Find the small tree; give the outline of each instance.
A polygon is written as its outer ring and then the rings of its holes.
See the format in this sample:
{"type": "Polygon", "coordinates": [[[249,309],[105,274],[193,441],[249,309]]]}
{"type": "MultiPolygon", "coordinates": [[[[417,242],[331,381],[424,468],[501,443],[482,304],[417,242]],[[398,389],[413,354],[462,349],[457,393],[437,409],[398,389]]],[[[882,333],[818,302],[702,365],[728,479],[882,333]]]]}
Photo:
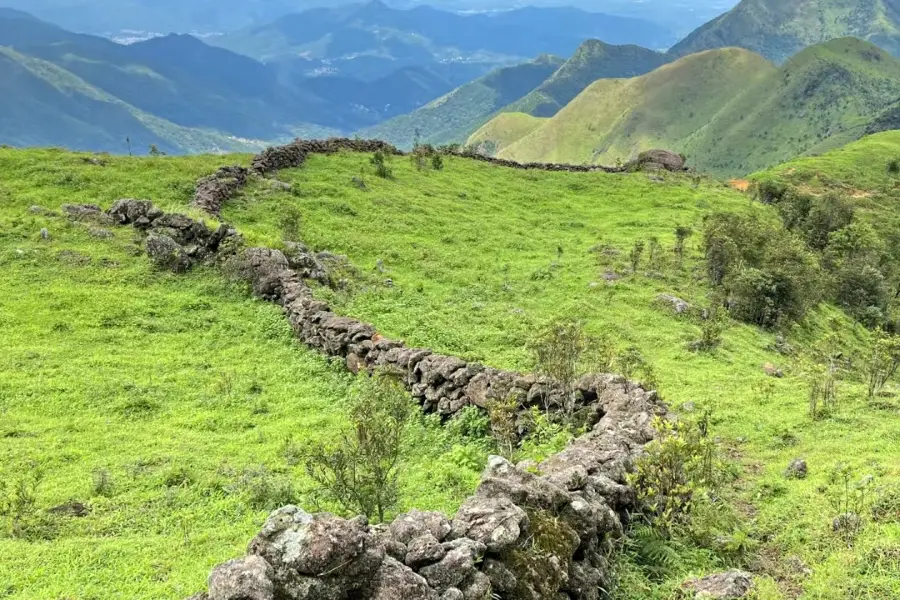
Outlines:
{"type": "Polygon", "coordinates": [[[657,384],[654,370],[650,364],[644,357],[638,348],[631,346],[617,356],[616,367],[621,375],[625,378],[625,385],[627,390],[631,382],[636,378],[640,378],[641,382],[648,387],[656,387],[657,384]]]}
{"type": "Polygon", "coordinates": [[[165,156],[165,153],[159,150],[157,146],[155,144],[151,144],[149,147],[149,154],[152,158],[153,157],[165,156]]]}
{"type": "Polygon", "coordinates": [[[434,153],[432,156],[432,168],[437,171],[443,170],[444,166],[444,159],[440,153],[434,153]]]}
{"type": "Polygon", "coordinates": [[[652,236],[649,240],[648,250],[649,248],[649,261],[651,270],[658,272],[662,270],[662,257],[663,251],[658,239],[652,236]]]}
{"type": "Polygon", "coordinates": [[[674,251],[678,259],[678,266],[681,267],[683,263],[686,239],[693,235],[693,231],[691,228],[683,226],[677,226],[675,230],[676,242],[674,251]]]}
{"type": "Polygon", "coordinates": [[[636,274],[645,248],[645,243],[641,240],[635,242],[632,248],[629,256],[631,265],[632,273],[636,274]]]}
{"type": "Polygon", "coordinates": [[[279,225],[282,235],[283,241],[299,241],[301,233],[301,228],[303,220],[302,213],[298,207],[288,204],[283,210],[279,216],[279,225]]]}
{"type": "MultiPolygon", "coordinates": [[[[578,402],[577,382],[586,374],[608,371],[611,365],[613,352],[609,339],[586,335],[582,323],[576,320],[561,318],[550,322],[531,343],[530,348],[533,356],[536,372],[553,380],[560,385],[562,396],[561,406],[565,420],[570,424],[578,402]]],[[[544,402],[545,411],[552,409],[552,400],[547,393],[544,402]]]]}
{"type": "Polygon", "coordinates": [[[517,451],[519,441],[517,419],[519,408],[519,403],[513,395],[504,400],[496,400],[491,403],[488,408],[491,432],[499,454],[509,460],[513,460],[517,451]]]}
{"type": "Polygon", "coordinates": [[[839,349],[839,342],[835,334],[828,334],[818,345],[817,351],[811,356],[806,359],[807,365],[805,371],[809,386],[809,412],[812,419],[817,419],[836,408],[838,399],[837,392],[837,385],[840,375],[840,362],[842,355],[839,349]]]}
{"type": "Polygon", "coordinates": [[[37,497],[37,491],[43,479],[43,471],[37,464],[31,464],[29,468],[17,474],[15,478],[7,481],[0,480],[0,516],[7,534],[11,537],[18,538],[28,537],[38,518],[37,497]]]}
{"type": "Polygon", "coordinates": [[[370,162],[375,168],[376,175],[384,179],[393,179],[393,174],[392,170],[387,164],[384,152],[379,150],[374,153],[370,162]]]}
{"type": "Polygon", "coordinates": [[[346,415],[347,426],[337,439],[330,444],[312,443],[307,446],[305,464],[306,470],[311,479],[318,484],[321,493],[338,504],[347,513],[362,514],[383,522],[388,511],[395,507],[399,499],[399,478],[405,430],[411,411],[411,402],[399,383],[388,375],[380,373],[371,377],[361,375],[352,391],[346,415]]]}
{"type": "Polygon", "coordinates": [[[890,335],[879,329],[875,331],[870,358],[867,367],[868,397],[873,399],[880,394],[889,380],[894,377],[900,367],[900,336],[890,335]]]}

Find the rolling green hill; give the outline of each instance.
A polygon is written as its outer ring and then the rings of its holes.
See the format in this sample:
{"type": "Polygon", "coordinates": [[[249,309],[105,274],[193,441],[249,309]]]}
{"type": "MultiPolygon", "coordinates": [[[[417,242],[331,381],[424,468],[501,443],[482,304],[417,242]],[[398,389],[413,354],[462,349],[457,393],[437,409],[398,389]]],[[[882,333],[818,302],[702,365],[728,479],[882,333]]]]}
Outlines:
{"type": "MultiPolygon", "coordinates": [[[[708,328],[700,310],[715,305],[707,280],[702,230],[719,211],[774,227],[779,213],[709,178],[669,173],[573,173],[510,169],[449,155],[440,170],[420,169],[407,157],[387,157],[393,178],[377,177],[369,154],[312,155],[304,167],[278,172],[279,185],[260,177],[224,207],[222,218],[240,230],[251,245],[283,246],[288,219],[302,215],[302,239],[313,249],[346,254],[356,269],[342,289],[315,288],[338,312],[371,321],[384,335],[493,366],[528,371],[534,366],[526,346],[536,330],[555,317],[576,317],[615,348],[652,364],[661,396],[683,419],[704,421],[728,465],[685,538],[627,545],[614,561],[618,600],[671,600],[686,578],[736,567],[753,570],[757,600],[879,600],[900,595],[900,568],[893,559],[900,520],[895,499],[900,480],[900,406],[894,381],[882,396],[868,400],[861,364],[866,363],[870,332],[832,306],[821,305],[778,334],[724,318],[715,350],[691,349],[708,328]],[[824,339],[835,339],[849,358],[842,364],[837,406],[817,419],[809,417],[809,364],[824,339]],[[862,521],[852,544],[832,530],[842,486],[832,474],[849,469],[851,485],[869,475],[878,493],[858,508],[862,521]],[[697,308],[694,314],[675,315],[659,294],[676,294],[697,308]],[[797,456],[810,465],[806,479],[787,479],[783,470],[797,456]],[[681,260],[675,251],[677,227],[690,229],[681,260]],[[767,362],[782,368],[784,378],[766,376],[767,362]]],[[[0,363],[0,480],[2,489],[40,470],[23,534],[0,528],[0,580],[5,594],[18,599],[179,600],[203,587],[211,566],[240,553],[272,507],[291,502],[314,510],[318,499],[298,455],[305,441],[324,439],[340,429],[341,408],[353,381],[333,364],[297,345],[277,307],[250,299],[246,289],[210,266],[181,275],[156,270],[135,246],[133,230],[71,222],[57,212],[64,201],[109,204],[119,197],[149,198],[164,208],[188,212],[195,180],[224,164],[249,164],[249,156],[153,158],[110,157],[103,166],[62,150],[0,150],[0,336],[5,341],[0,363]],[[55,509],[75,502],[89,509],[80,519],[55,509]]],[[[403,460],[402,505],[451,512],[471,489],[491,447],[469,421],[442,427],[433,419],[416,419],[403,460]]],[[[888,186],[889,178],[876,173],[899,146],[894,134],[883,134],[818,159],[804,159],[775,170],[790,175],[813,170],[855,186],[888,186]]],[[[762,59],[732,50],[729,65],[762,59]]]]}
{"type": "Polygon", "coordinates": [[[866,134],[870,123],[900,97],[900,60],[868,43],[852,38],[843,38],[808,48],[792,58],[782,67],[736,98],[712,119],[709,124],[683,143],[682,151],[691,156],[696,165],[721,174],[741,174],[751,172],[789,160],[798,155],[816,153],[841,146],[866,134]]]}
{"type": "Polygon", "coordinates": [[[597,81],[555,116],[531,131],[492,123],[470,141],[502,148],[498,156],[523,161],[539,160],[612,163],[634,157],[638,152],[660,146],[688,155],[691,166],[723,176],[739,176],[771,166],[803,154],[816,153],[839,146],[865,135],[886,114],[890,114],[900,93],[900,61],[873,45],[851,37],[809,47],[777,69],[750,51],[732,48],[707,51],[686,57],[639,78],[597,81]]]}
{"type": "Polygon", "coordinates": [[[471,135],[465,145],[474,148],[480,153],[490,156],[495,156],[509,145],[535,131],[545,123],[546,119],[519,112],[501,112],[471,135]]]}
{"type": "Polygon", "coordinates": [[[724,49],[693,55],[637,78],[600,80],[591,85],[555,116],[519,140],[497,140],[497,146],[504,148],[498,156],[526,162],[533,161],[610,164],[631,158],[641,151],[657,147],[666,147],[679,151],[676,141],[685,139],[704,126],[714,114],[729,102],[734,91],[752,84],[774,71],[775,67],[757,55],[741,49],[724,49]]]}
{"type": "Polygon", "coordinates": [[[553,75],[525,97],[504,108],[504,112],[518,112],[525,113],[538,117],[551,117],[564,107],[593,82],[600,79],[633,77],[642,75],[659,67],[669,60],[664,54],[637,46],[613,46],[598,40],[587,40],[579,48],[553,75]]]}
{"type": "Polygon", "coordinates": [[[806,47],[833,39],[850,36],[868,40],[895,55],[900,55],[900,2],[895,0],[743,0],[735,8],[701,27],[671,49],[670,54],[677,57],[707,49],[731,46],[747,48],[779,63],[806,47]]]}
{"type": "Polygon", "coordinates": [[[359,132],[360,136],[383,139],[400,147],[412,147],[418,130],[422,142],[434,144],[462,143],[476,130],[502,108],[524,96],[545,80],[563,64],[563,59],[552,56],[543,56],[533,61],[514,66],[498,69],[481,78],[462,86],[421,108],[359,132]]]}
{"type": "Polygon", "coordinates": [[[118,153],[128,153],[127,137],[134,153],[145,154],[153,144],[162,152],[200,152],[252,150],[261,148],[264,143],[240,139],[215,132],[180,126],[140,110],[94,87],[72,74],[51,63],[22,55],[8,48],[0,47],[0,142],[14,146],[59,145],[71,148],[118,153]]]}

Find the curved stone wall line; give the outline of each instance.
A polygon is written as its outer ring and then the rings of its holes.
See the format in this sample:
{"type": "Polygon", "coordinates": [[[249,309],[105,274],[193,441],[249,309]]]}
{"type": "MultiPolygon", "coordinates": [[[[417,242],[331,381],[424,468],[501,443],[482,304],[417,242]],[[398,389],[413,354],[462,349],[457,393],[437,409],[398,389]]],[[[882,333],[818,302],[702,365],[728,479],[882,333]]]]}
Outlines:
{"type": "MultiPolygon", "coordinates": [[[[343,138],[332,138],[325,140],[298,140],[282,146],[268,148],[253,158],[250,169],[238,165],[220,168],[215,174],[200,179],[197,183],[192,205],[218,217],[224,203],[245,186],[251,174],[263,176],[282,169],[302,166],[310,154],[331,154],[342,151],[371,152],[381,151],[387,154],[402,156],[408,154],[382,140],[366,140],[343,138]]],[[[624,173],[646,168],[685,171],[685,160],[682,156],[663,150],[651,150],[640,154],[638,158],[622,166],[614,167],[595,165],[576,165],[552,163],[524,163],[460,151],[446,152],[453,156],[468,158],[502,167],[526,170],[537,170],[561,172],[591,172],[624,173]]]]}
{"type": "MultiPolygon", "coordinates": [[[[209,575],[208,591],[193,596],[198,600],[600,600],[611,585],[609,558],[623,532],[636,499],[626,477],[654,434],[653,420],[668,413],[655,392],[613,375],[586,376],[579,384],[581,412],[591,430],[539,465],[514,465],[499,457],[491,457],[475,494],[464,502],[453,518],[412,510],[386,525],[370,526],[363,517],[347,520],[328,514],[310,515],[294,505],[273,512],[243,557],[220,565],[209,575]]],[[[327,304],[315,298],[305,279],[324,279],[326,270],[319,259],[299,244],[285,252],[267,248],[245,248],[238,232],[224,224],[214,228],[183,215],[164,213],[147,200],[122,199],[105,213],[95,206],[74,207],[86,213],[145,231],[147,253],[161,267],[183,272],[201,261],[219,261],[249,282],[255,295],[281,305],[299,340],[326,355],[343,359],[350,371],[385,369],[396,373],[425,410],[450,417],[469,405],[486,409],[492,400],[515,397],[522,407],[555,403],[561,390],[554,382],[496,369],[386,339],[370,324],[333,313],[327,304]]],[[[257,155],[252,168],[226,167],[198,182],[195,205],[213,214],[246,183],[251,173],[263,174],[303,164],[310,153],[329,153],[343,150],[400,152],[378,141],[330,140],[322,142],[298,142],[257,155]]],[[[595,167],[558,168],[543,164],[547,170],[603,170],[595,167]]]]}

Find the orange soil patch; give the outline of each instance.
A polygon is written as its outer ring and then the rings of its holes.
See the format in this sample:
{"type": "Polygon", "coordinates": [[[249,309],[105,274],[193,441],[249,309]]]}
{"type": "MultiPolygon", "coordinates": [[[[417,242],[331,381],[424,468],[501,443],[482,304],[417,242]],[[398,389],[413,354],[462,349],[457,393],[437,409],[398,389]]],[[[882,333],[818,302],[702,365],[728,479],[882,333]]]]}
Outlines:
{"type": "Polygon", "coordinates": [[[743,192],[747,192],[751,185],[749,181],[745,179],[733,179],[728,182],[729,186],[734,189],[743,192]]]}

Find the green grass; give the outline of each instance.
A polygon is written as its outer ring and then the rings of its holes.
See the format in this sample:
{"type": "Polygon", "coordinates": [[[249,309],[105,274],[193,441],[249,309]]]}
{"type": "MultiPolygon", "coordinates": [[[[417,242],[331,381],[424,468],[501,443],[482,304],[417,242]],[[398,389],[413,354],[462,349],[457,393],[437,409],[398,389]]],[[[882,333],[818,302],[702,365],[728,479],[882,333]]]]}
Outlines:
{"type": "Polygon", "coordinates": [[[674,56],[682,56],[707,49],[731,46],[739,46],[759,53],[776,62],[782,62],[803,48],[837,38],[852,36],[874,42],[897,56],[900,49],[900,24],[894,4],[889,0],[874,0],[866,2],[847,2],[840,0],[744,0],[733,9],[699,28],[669,51],[674,56]]]}
{"type": "MultiPolygon", "coordinates": [[[[655,365],[662,395],[686,416],[708,408],[714,411],[714,429],[743,473],[728,494],[745,515],[747,529],[759,547],[760,598],[788,598],[791,584],[806,590],[803,599],[889,598],[900,593],[897,562],[870,563],[872,548],[896,548],[900,535],[898,523],[868,523],[855,547],[849,547],[829,531],[833,514],[826,492],[830,472],[841,460],[849,463],[861,474],[874,473],[879,486],[900,482],[900,406],[894,396],[867,404],[861,384],[849,380],[840,386],[841,406],[832,418],[813,422],[807,415],[807,387],[798,363],[769,349],[775,336],[734,322],[726,332],[722,346],[712,354],[690,352],[686,346],[700,336],[697,322],[674,316],[654,303],[658,293],[673,293],[701,306],[707,301],[696,236],[689,241],[689,256],[683,269],[677,269],[671,254],[676,224],[701,228],[703,216],[714,210],[754,211],[764,218],[776,218],[774,212],[713,181],[668,175],[664,183],[651,182],[645,174],[622,175],[545,173],[502,169],[463,159],[449,158],[443,171],[417,171],[407,158],[392,159],[395,180],[382,180],[372,175],[367,156],[344,154],[328,157],[313,156],[305,168],[282,172],[278,177],[294,186],[291,195],[259,183],[225,209],[223,216],[259,243],[279,244],[278,217],[287,205],[297,206],[303,215],[302,238],[313,247],[346,254],[366,274],[354,294],[325,294],[341,312],[372,321],[387,335],[503,368],[529,369],[529,360],[523,346],[539,326],[555,316],[578,316],[593,333],[609,332],[620,346],[636,345],[655,365]],[[644,260],[637,276],[628,274],[627,254],[634,241],[657,237],[667,252],[657,275],[644,260]],[[811,477],[801,482],[784,480],[782,471],[795,456],[807,458],[811,477]],[[787,370],[785,379],[766,378],[761,367],[770,361],[787,370]],[[813,570],[809,578],[792,581],[797,558],[813,570]],[[607,285],[602,274],[615,270],[623,279],[607,285]],[[359,190],[351,180],[362,175],[368,189],[359,190]],[[384,274],[374,269],[383,260],[384,274]]],[[[836,310],[824,305],[789,333],[788,340],[800,350],[814,347],[826,331],[837,330],[849,352],[863,348],[868,334],[836,310]]],[[[692,555],[662,584],[630,580],[623,595],[634,599],[668,598],[685,575],[725,567],[714,555],[692,555]]]]}
{"type": "MultiPolygon", "coordinates": [[[[807,415],[806,385],[796,361],[770,350],[775,335],[733,322],[715,353],[694,353],[686,347],[700,336],[699,324],[656,305],[657,293],[673,293],[701,307],[707,300],[697,234],[689,240],[685,264],[679,269],[671,252],[676,224],[701,229],[704,216],[715,210],[744,211],[775,219],[775,212],[709,179],[667,174],[661,183],[644,174],[556,173],[503,169],[461,158],[447,158],[443,171],[417,171],[409,158],[391,158],[394,180],[376,178],[367,155],[312,156],[306,166],[277,175],[293,185],[290,193],[258,180],[222,214],[254,243],[280,245],[279,219],[290,205],[301,209],[303,240],[315,248],[346,254],[362,274],[348,292],[316,291],[342,313],[369,320],[387,335],[503,368],[529,369],[524,343],[553,316],[578,316],[593,333],[609,333],[620,347],[636,345],[655,366],[662,395],[683,416],[713,409],[713,429],[742,475],[722,492],[740,510],[756,556],[760,600],[783,598],[883,600],[898,595],[900,523],[868,521],[852,548],[831,533],[828,474],[842,460],[883,486],[900,483],[900,404],[894,395],[869,404],[858,381],[842,382],[838,412],[814,423],[807,415]],[[665,252],[655,268],[644,258],[637,274],[629,274],[627,254],[635,241],[657,237],[665,252]],[[795,456],[807,459],[811,476],[805,481],[784,480],[781,472],[795,456]],[[785,379],[769,379],[761,371],[767,361],[785,369],[785,379]],[[608,283],[603,276],[614,271],[621,279],[608,283]],[[797,559],[813,571],[803,578],[797,559]]],[[[292,481],[297,502],[310,507],[308,480],[284,458],[285,439],[320,439],[335,431],[350,377],[293,342],[276,307],[249,299],[245,289],[204,268],[183,276],[155,272],[135,249],[129,229],[116,229],[113,239],[96,239],[85,226],[28,212],[32,204],[56,209],[62,202],[94,202],[107,206],[119,197],[148,197],[167,209],[187,207],[195,177],[248,156],[147,159],[112,158],[102,168],[64,151],[0,151],[0,335],[5,342],[0,367],[0,474],[9,479],[39,461],[47,474],[37,496],[40,510],[77,499],[93,507],[84,519],[45,516],[33,540],[0,538],[0,590],[11,598],[181,598],[201,588],[212,564],[239,555],[266,515],[266,502],[252,502],[259,465],[267,465],[269,482],[292,481]],[[114,484],[108,498],[93,491],[94,472],[108,471],[114,484]],[[50,230],[50,242],[39,239],[40,227],[50,230]]],[[[451,511],[474,486],[485,450],[426,424],[415,426],[403,505],[451,511]]],[[[622,598],[668,600],[682,579],[729,566],[718,551],[690,550],[662,581],[653,582],[631,567],[623,572],[622,598]]],[[[825,305],[789,332],[788,341],[800,350],[814,347],[825,331],[836,330],[850,353],[864,347],[868,333],[825,305]]]]}
{"type": "Polygon", "coordinates": [[[866,134],[867,127],[895,102],[900,90],[900,61],[867,42],[846,37],[808,48],[777,69],[758,55],[736,48],[713,50],[687,56],[638,78],[597,81],[541,126],[530,131],[490,124],[484,129],[491,132],[500,157],[523,161],[543,161],[610,164],[635,157],[641,151],[661,147],[687,155],[691,167],[723,177],[741,176],[782,163],[799,155],[820,153],[841,146],[866,134]]]}
{"type": "MultiPolygon", "coordinates": [[[[98,239],[88,226],[29,212],[33,204],[56,210],[62,203],[91,202],[107,206],[120,197],[150,198],[167,209],[187,203],[195,179],[224,163],[222,157],[163,159],[110,158],[105,166],[88,165],[81,156],[62,151],[0,151],[0,317],[0,482],[9,483],[39,467],[45,476],[37,491],[38,516],[26,539],[7,537],[5,519],[0,534],[0,597],[22,599],[181,599],[201,589],[212,566],[241,554],[271,509],[290,501],[312,508],[311,486],[301,466],[287,460],[287,444],[329,438],[342,424],[341,405],[353,380],[343,370],[297,344],[276,306],[251,299],[245,288],[204,267],[184,276],[156,271],[138,249],[132,229],[107,227],[115,237],[98,239]],[[92,507],[85,518],[53,516],[46,510],[75,500],[92,507]],[[112,486],[98,490],[94,480],[105,472],[112,486]],[[40,228],[50,231],[49,242],[39,238],[40,228]]],[[[418,506],[451,512],[475,485],[487,452],[428,421],[412,426],[402,507],[418,506]]],[[[226,158],[247,163],[248,156],[226,158]]]]}

